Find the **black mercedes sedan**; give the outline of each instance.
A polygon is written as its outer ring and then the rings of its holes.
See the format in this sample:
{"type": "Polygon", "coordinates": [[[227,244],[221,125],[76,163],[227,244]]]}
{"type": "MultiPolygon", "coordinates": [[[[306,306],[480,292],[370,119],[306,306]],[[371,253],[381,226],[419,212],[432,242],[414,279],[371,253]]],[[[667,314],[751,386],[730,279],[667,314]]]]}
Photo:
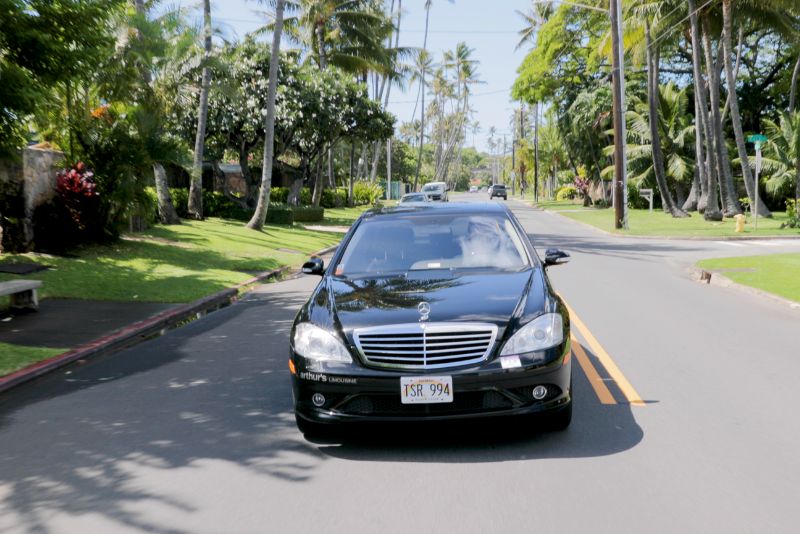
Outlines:
{"type": "Polygon", "coordinates": [[[298,314],[291,331],[289,367],[292,375],[295,414],[299,429],[307,434],[347,423],[366,421],[406,421],[528,415],[533,423],[549,429],[565,429],[571,421],[572,399],[570,324],[566,307],[550,286],[545,267],[569,261],[568,253],[549,248],[542,263],[514,215],[502,204],[436,204],[368,210],[349,230],[327,268],[319,258],[313,258],[303,266],[303,273],[321,275],[322,279],[298,314]]]}

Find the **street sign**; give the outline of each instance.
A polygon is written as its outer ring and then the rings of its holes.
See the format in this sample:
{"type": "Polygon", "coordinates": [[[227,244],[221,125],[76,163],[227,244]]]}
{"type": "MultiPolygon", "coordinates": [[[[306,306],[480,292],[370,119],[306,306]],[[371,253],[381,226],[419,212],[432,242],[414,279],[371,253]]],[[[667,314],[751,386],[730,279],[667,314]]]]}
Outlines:
{"type": "Polygon", "coordinates": [[[748,136],[747,141],[751,143],[755,144],[756,150],[760,150],[761,146],[768,141],[767,136],[762,134],[757,134],[748,136]]]}

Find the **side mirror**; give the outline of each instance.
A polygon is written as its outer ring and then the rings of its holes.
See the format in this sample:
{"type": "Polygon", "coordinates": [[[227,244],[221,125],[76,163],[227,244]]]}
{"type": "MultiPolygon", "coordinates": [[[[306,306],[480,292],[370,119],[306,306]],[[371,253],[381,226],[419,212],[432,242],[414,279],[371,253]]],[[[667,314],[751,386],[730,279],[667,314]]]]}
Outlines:
{"type": "Polygon", "coordinates": [[[324,261],[320,258],[315,257],[304,263],[302,267],[302,271],[304,274],[317,275],[322,276],[325,270],[324,267],[324,261]]]}
{"type": "Polygon", "coordinates": [[[564,251],[558,249],[552,248],[546,250],[545,255],[545,266],[553,266],[568,263],[571,258],[570,254],[564,251]]]}

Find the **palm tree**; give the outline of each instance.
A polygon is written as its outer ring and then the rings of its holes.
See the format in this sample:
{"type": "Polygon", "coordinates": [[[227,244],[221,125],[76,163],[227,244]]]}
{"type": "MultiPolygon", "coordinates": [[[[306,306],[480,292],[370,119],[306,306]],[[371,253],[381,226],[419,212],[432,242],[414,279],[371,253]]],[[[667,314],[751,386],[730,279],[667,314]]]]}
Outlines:
{"type": "Polygon", "coordinates": [[[518,33],[520,39],[514,50],[518,50],[527,43],[535,43],[537,33],[539,28],[543,24],[551,17],[554,12],[554,8],[552,3],[537,3],[532,5],[530,9],[526,12],[516,10],[516,13],[524,20],[524,26],[518,33]]]}
{"type": "MultiPolygon", "coordinates": [[[[732,53],[732,37],[733,27],[732,0],[722,0],[723,22],[722,42],[724,50],[724,69],[729,93],[730,113],[738,153],[744,180],[751,206],[756,205],[756,189],[759,185],[755,183],[749,162],[749,158],[746,147],[744,134],[741,122],[741,115],[739,109],[735,75],[731,59],[732,53]]],[[[762,217],[772,217],[771,213],[759,197],[756,208],[758,215],[762,217]]]]}
{"type": "Polygon", "coordinates": [[[411,77],[411,83],[419,81],[421,100],[421,117],[418,122],[419,126],[418,133],[418,158],[413,190],[416,191],[418,184],[421,168],[424,143],[425,121],[425,95],[429,86],[426,80],[427,76],[433,71],[434,65],[432,58],[426,49],[422,48],[418,53],[415,63],[415,69],[411,77]]]}
{"type": "MultiPolygon", "coordinates": [[[[667,157],[664,162],[665,182],[676,184],[687,185],[693,178],[695,163],[692,157],[695,128],[688,107],[687,89],[679,90],[672,82],[659,87],[657,121],[658,135],[667,157]]],[[[640,187],[656,178],[655,159],[653,155],[652,131],[650,118],[651,112],[649,102],[635,101],[634,109],[628,112],[627,117],[630,127],[628,131],[629,154],[631,167],[641,170],[636,176],[631,177],[631,182],[640,187]]],[[[612,155],[614,146],[604,149],[605,155],[612,155]]],[[[613,173],[613,166],[605,168],[603,174],[613,173]]]]}
{"type": "Polygon", "coordinates": [[[271,188],[274,148],[275,105],[277,88],[278,71],[280,59],[280,49],[285,0],[277,0],[269,72],[267,103],[267,114],[265,120],[265,131],[264,152],[262,164],[262,182],[257,207],[247,227],[256,230],[261,230],[266,220],[271,188]]]}
{"type": "MultiPolygon", "coordinates": [[[[161,223],[167,225],[180,224],[180,219],[175,209],[171,195],[168,187],[167,176],[162,162],[154,161],[153,167],[155,186],[156,191],[158,216],[161,223]]],[[[147,10],[143,0],[135,0],[134,5],[135,11],[141,23],[147,19],[147,10]]],[[[152,77],[148,68],[142,68],[142,79],[145,85],[149,87],[152,83],[152,77]]],[[[141,33],[137,32],[140,40],[142,37],[141,33]]]]}
{"type": "Polygon", "coordinates": [[[202,171],[206,125],[208,110],[208,99],[211,81],[211,72],[209,64],[212,50],[212,37],[210,0],[204,0],[204,64],[202,72],[202,81],[198,114],[198,123],[195,143],[194,158],[191,175],[191,180],[188,204],[188,213],[190,217],[199,220],[203,219],[202,192],[202,171]]]}
{"type": "MultiPolygon", "coordinates": [[[[387,48],[383,43],[392,28],[391,23],[377,7],[374,2],[366,0],[285,0],[287,11],[297,14],[284,18],[283,33],[288,41],[301,46],[310,53],[309,57],[323,70],[332,65],[354,74],[360,74],[372,70],[381,70],[386,63],[387,48]]],[[[274,30],[274,22],[264,29],[274,30]]]]}
{"type": "Polygon", "coordinates": [[[431,59],[427,52],[427,44],[429,25],[430,9],[432,5],[432,0],[425,0],[425,6],[426,14],[423,47],[418,55],[417,66],[422,67],[420,71],[420,80],[419,84],[421,96],[421,117],[420,122],[419,145],[418,158],[413,190],[416,192],[420,175],[424,143],[425,121],[425,99],[427,70],[425,67],[425,59],[431,59]]]}
{"type": "Polygon", "coordinates": [[[778,123],[770,120],[765,120],[766,130],[769,140],[766,146],[766,156],[763,163],[766,170],[771,171],[772,175],[767,183],[767,190],[775,195],[794,186],[794,192],[795,208],[800,218],[800,205],[798,201],[800,194],[800,111],[790,112],[782,112],[778,123]]]}

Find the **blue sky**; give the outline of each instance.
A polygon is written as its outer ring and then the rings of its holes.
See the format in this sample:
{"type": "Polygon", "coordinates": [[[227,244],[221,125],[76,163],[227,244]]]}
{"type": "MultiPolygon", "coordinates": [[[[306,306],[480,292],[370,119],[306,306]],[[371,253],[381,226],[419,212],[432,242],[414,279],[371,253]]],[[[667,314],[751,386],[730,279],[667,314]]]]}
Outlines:
{"type": "MultiPolygon", "coordinates": [[[[517,32],[523,25],[515,10],[525,11],[529,4],[529,0],[457,0],[452,3],[446,0],[432,0],[428,49],[439,59],[444,49],[453,49],[459,41],[464,41],[475,50],[474,57],[480,62],[479,71],[484,84],[475,87],[472,102],[482,130],[475,139],[478,149],[485,149],[488,129],[494,125],[500,136],[509,132],[509,118],[511,114],[510,88],[516,76],[516,70],[526,53],[525,49],[515,51],[517,32]]],[[[241,36],[259,27],[265,18],[258,13],[268,8],[252,0],[212,0],[212,17],[223,32],[230,37],[241,36]]],[[[403,0],[404,15],[401,25],[401,46],[422,47],[425,21],[424,0],[403,0]]],[[[404,92],[395,87],[392,91],[389,109],[402,122],[410,121],[418,89],[409,88],[404,92]]],[[[196,1],[182,1],[183,6],[196,6],[196,1]]]]}

